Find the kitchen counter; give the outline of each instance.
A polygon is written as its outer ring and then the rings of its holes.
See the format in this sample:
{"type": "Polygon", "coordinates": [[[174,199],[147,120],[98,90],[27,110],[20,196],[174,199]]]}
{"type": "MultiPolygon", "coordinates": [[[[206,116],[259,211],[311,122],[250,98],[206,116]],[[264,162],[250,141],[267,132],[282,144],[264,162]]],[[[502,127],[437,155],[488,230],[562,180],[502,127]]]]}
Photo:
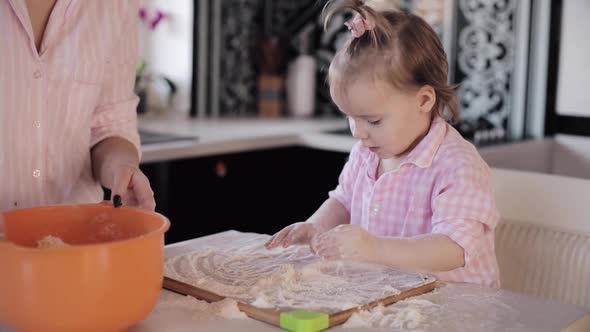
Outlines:
{"type": "Polygon", "coordinates": [[[184,139],[162,143],[146,144],[142,146],[142,163],[215,155],[221,154],[291,146],[301,146],[318,149],[348,153],[356,141],[351,135],[330,134],[330,132],[346,130],[348,126],[347,119],[334,117],[330,118],[299,119],[295,118],[266,119],[256,118],[226,118],[214,119],[210,118],[200,119],[190,118],[184,114],[175,114],[171,113],[167,115],[143,115],[139,117],[139,129],[151,132],[176,135],[184,139]]]}
{"type": "MultiPolygon", "coordinates": [[[[357,141],[349,132],[348,121],[343,117],[311,118],[279,118],[275,119],[226,117],[222,118],[190,118],[187,114],[170,112],[165,114],[148,114],[139,116],[139,126],[140,134],[145,134],[145,139],[151,143],[142,145],[142,163],[155,162],[200,157],[284,147],[304,147],[335,152],[348,153],[357,141]]],[[[506,165],[503,156],[508,151],[522,150],[522,147],[535,147],[544,142],[531,141],[527,142],[515,142],[493,145],[478,146],[481,156],[493,167],[506,165]]]]}
{"type": "MultiPolygon", "coordinates": [[[[440,309],[430,318],[437,327],[435,331],[456,331],[458,326],[468,330],[485,330],[504,331],[511,328],[515,331],[556,331],[561,330],[573,332],[590,330],[590,310],[578,306],[561,304],[538,298],[526,296],[503,290],[497,290],[474,285],[453,284],[444,287],[430,294],[426,294],[416,297],[435,303],[440,309]],[[461,325],[456,325],[456,321],[461,321],[461,325]]],[[[252,319],[227,319],[197,320],[193,319],[194,313],[190,309],[176,306],[173,310],[155,310],[143,321],[128,331],[131,332],[144,332],[167,331],[174,332],[203,331],[281,331],[278,328],[252,319]]],[[[237,241],[248,234],[230,231],[166,246],[166,256],[171,257],[184,254],[209,245],[237,241]]],[[[391,327],[387,329],[366,327],[349,329],[337,327],[330,330],[345,331],[391,331],[391,327]]],[[[163,291],[162,300],[177,296],[171,292],[163,291]]]]}

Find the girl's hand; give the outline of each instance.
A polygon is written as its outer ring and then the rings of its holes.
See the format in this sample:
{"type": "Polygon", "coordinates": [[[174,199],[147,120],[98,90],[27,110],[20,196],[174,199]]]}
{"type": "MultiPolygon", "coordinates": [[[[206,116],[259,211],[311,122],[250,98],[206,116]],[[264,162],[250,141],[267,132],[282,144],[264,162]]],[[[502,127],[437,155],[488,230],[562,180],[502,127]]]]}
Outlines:
{"type": "Polygon", "coordinates": [[[139,168],[135,166],[123,164],[111,167],[113,173],[111,177],[113,179],[112,190],[112,196],[115,207],[121,206],[121,204],[128,206],[139,207],[148,210],[153,211],[156,205],[153,192],[148,179],[139,168]]]}
{"type": "Polygon", "coordinates": [[[283,229],[274,235],[264,246],[268,249],[272,249],[281,246],[285,248],[294,244],[307,244],[311,242],[312,238],[318,234],[318,229],[316,225],[312,223],[308,222],[299,222],[288,226],[283,229]]]}
{"type": "Polygon", "coordinates": [[[316,254],[325,259],[332,260],[346,260],[368,262],[376,261],[378,254],[375,249],[376,237],[372,235],[359,226],[347,224],[338,226],[329,231],[321,234],[314,238],[311,244],[312,249],[316,254]]]}

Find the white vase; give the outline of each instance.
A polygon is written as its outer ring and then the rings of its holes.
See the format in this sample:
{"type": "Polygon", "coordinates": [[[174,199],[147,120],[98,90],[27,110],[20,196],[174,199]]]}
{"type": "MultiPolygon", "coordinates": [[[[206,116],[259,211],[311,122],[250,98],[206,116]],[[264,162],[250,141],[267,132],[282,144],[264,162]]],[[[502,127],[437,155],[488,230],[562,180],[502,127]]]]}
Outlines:
{"type": "Polygon", "coordinates": [[[290,115],[298,117],[307,117],[313,115],[316,107],[315,103],[316,91],[316,61],[314,57],[310,55],[301,55],[293,60],[288,66],[286,85],[287,103],[287,108],[290,115]]]}

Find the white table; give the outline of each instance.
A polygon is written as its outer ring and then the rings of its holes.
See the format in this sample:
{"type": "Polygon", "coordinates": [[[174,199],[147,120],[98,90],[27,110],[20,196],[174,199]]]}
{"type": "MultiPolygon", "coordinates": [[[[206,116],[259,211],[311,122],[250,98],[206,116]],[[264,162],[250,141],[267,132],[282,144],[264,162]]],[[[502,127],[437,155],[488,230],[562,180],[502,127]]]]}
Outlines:
{"type": "MultiPolygon", "coordinates": [[[[419,326],[422,331],[455,331],[459,330],[472,331],[555,331],[564,330],[569,332],[590,331],[590,310],[582,307],[557,303],[538,298],[523,295],[503,290],[497,290],[474,285],[460,284],[452,284],[439,289],[432,293],[418,296],[437,305],[437,311],[425,319],[426,328],[419,326]],[[428,326],[437,326],[429,329],[428,326]]],[[[149,332],[164,331],[168,332],[217,331],[281,331],[278,328],[252,319],[225,319],[197,320],[193,319],[194,312],[187,308],[177,307],[172,310],[156,310],[127,332],[149,332]]],[[[234,242],[250,235],[249,234],[230,231],[166,246],[166,257],[172,257],[190,252],[208,245],[234,242]]],[[[341,331],[391,331],[391,329],[375,328],[361,328],[347,329],[337,327],[331,330],[341,331]]],[[[163,290],[161,301],[178,295],[163,290]]],[[[9,329],[0,325],[0,332],[14,332],[9,329]]]]}
{"type": "MultiPolygon", "coordinates": [[[[463,328],[467,331],[476,331],[485,330],[504,331],[514,327],[513,331],[590,331],[590,309],[557,303],[538,298],[523,295],[503,290],[496,290],[473,285],[454,284],[446,286],[432,294],[426,294],[419,297],[438,304],[441,309],[436,316],[427,319],[438,327],[432,331],[455,331],[463,328]],[[463,321],[460,325],[455,324],[457,320],[463,321]]],[[[128,332],[177,331],[280,331],[275,327],[252,319],[242,320],[223,320],[219,319],[206,321],[192,319],[193,313],[183,310],[177,310],[173,312],[163,312],[153,313],[128,332]]],[[[217,246],[223,243],[233,243],[249,235],[247,234],[230,231],[166,246],[166,256],[171,257],[181,255],[209,245],[217,246]]],[[[365,328],[345,329],[340,326],[331,330],[356,331],[391,331],[391,329],[365,328]]],[[[164,291],[163,296],[171,296],[168,291],[164,291]]]]}

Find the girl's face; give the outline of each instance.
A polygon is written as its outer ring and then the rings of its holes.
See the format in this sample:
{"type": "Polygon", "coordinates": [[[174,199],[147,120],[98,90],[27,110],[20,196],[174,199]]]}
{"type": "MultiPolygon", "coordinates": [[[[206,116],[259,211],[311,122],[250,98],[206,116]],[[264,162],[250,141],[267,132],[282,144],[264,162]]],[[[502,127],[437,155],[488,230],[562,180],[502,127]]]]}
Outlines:
{"type": "Polygon", "coordinates": [[[345,89],[336,89],[331,86],[331,96],[335,103],[343,113],[347,115],[352,133],[354,137],[361,140],[364,145],[377,154],[382,159],[399,158],[411,150],[427,133],[431,122],[431,110],[434,104],[436,96],[434,91],[430,86],[425,86],[415,91],[404,92],[383,81],[375,81],[368,79],[358,79],[347,84],[345,89]]]}

